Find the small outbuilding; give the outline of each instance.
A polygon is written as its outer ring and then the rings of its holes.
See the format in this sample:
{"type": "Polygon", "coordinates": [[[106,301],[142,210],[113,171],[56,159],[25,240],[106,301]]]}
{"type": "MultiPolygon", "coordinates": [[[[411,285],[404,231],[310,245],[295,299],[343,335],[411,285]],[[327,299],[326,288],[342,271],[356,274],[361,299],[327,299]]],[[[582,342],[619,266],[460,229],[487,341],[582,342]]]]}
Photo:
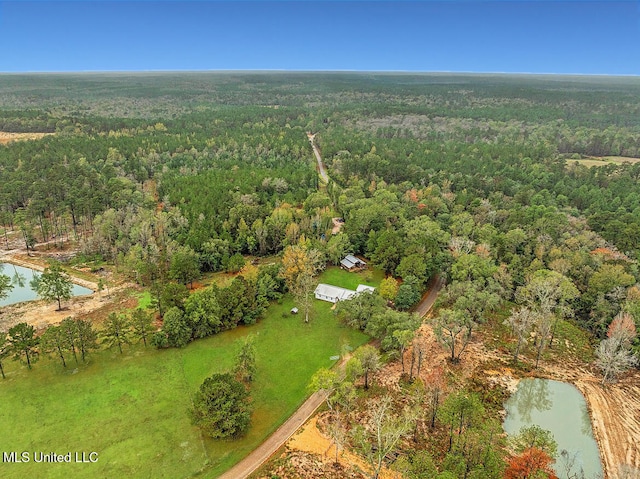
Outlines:
{"type": "Polygon", "coordinates": [[[295,307],[290,310],[291,315],[292,314],[298,314],[299,311],[297,307],[295,307]]]}
{"type": "Polygon", "coordinates": [[[342,268],[348,271],[358,271],[362,270],[366,268],[367,263],[358,258],[353,255],[349,254],[342,259],[340,263],[342,268]]]}

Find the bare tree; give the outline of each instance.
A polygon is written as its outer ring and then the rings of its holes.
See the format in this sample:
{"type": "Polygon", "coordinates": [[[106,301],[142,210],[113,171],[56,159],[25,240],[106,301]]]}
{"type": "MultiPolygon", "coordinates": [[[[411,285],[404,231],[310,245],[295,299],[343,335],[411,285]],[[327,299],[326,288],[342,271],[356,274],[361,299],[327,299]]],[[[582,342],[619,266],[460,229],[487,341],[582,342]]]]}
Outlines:
{"type": "Polygon", "coordinates": [[[468,254],[472,251],[475,244],[473,241],[465,237],[454,236],[450,239],[449,243],[449,247],[454,257],[458,257],[462,254],[468,254]]]}
{"type": "Polygon", "coordinates": [[[536,360],[535,367],[537,368],[542,354],[550,341],[549,336],[552,330],[553,324],[553,314],[539,314],[536,323],[536,360]]]}
{"type": "Polygon", "coordinates": [[[337,409],[333,414],[333,418],[329,424],[327,430],[329,436],[334,443],[336,456],[335,457],[335,463],[338,464],[339,460],[339,453],[340,449],[344,449],[346,443],[348,438],[347,432],[342,421],[342,417],[339,411],[337,409]]]}
{"type": "Polygon", "coordinates": [[[521,347],[527,340],[529,333],[538,320],[537,314],[529,308],[524,307],[512,313],[510,317],[505,320],[504,324],[510,327],[517,341],[514,353],[514,362],[517,363],[519,354],[521,347]]]}
{"type": "Polygon", "coordinates": [[[618,339],[610,337],[602,341],[596,349],[596,359],[595,363],[598,368],[602,370],[603,374],[602,384],[604,385],[607,381],[614,381],[616,377],[626,371],[637,363],[637,359],[629,349],[624,347],[620,347],[618,339]]]}
{"type": "Polygon", "coordinates": [[[435,423],[440,405],[445,394],[447,387],[445,374],[443,368],[440,366],[435,366],[426,377],[425,386],[429,411],[429,417],[431,430],[435,427],[435,423]]]}
{"type": "Polygon", "coordinates": [[[559,319],[564,317],[571,316],[573,312],[570,306],[570,302],[579,296],[579,292],[571,280],[561,274],[554,271],[542,269],[534,272],[528,280],[526,285],[518,289],[516,296],[519,302],[546,317],[551,323],[549,345],[553,342],[556,328],[559,319]]]}
{"type": "Polygon", "coordinates": [[[390,397],[385,397],[381,399],[369,400],[367,408],[370,412],[370,416],[365,425],[357,425],[351,433],[358,452],[366,459],[372,470],[370,475],[371,479],[377,479],[390,454],[402,438],[408,434],[415,419],[414,414],[409,410],[404,410],[398,414],[394,413],[390,397]]]}
{"type": "Polygon", "coordinates": [[[462,311],[455,309],[441,309],[438,315],[434,320],[434,332],[439,342],[449,349],[451,362],[458,362],[462,354],[468,345],[471,339],[471,334],[473,327],[473,322],[462,311]]]}
{"type": "Polygon", "coordinates": [[[416,377],[419,377],[422,365],[424,354],[424,347],[420,337],[414,339],[412,346],[411,359],[411,363],[410,370],[409,379],[413,380],[414,367],[417,361],[417,372],[416,377]]]}

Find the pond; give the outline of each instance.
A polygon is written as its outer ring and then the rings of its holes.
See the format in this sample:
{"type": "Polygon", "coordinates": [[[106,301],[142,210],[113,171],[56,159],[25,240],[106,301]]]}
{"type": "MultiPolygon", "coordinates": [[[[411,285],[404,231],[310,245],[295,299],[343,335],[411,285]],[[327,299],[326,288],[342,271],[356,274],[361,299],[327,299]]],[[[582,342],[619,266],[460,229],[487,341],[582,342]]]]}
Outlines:
{"type": "MultiPolygon", "coordinates": [[[[13,288],[5,299],[0,299],[0,307],[25,301],[38,299],[38,295],[30,288],[30,283],[34,276],[38,272],[31,269],[7,263],[0,263],[0,274],[11,277],[13,288]]],[[[94,291],[79,285],[73,284],[72,291],[73,296],[90,294],[94,291]]]]}
{"type": "Polygon", "coordinates": [[[522,379],[516,391],[505,404],[507,414],[503,426],[507,434],[515,434],[524,426],[537,425],[544,429],[551,431],[558,445],[558,456],[554,467],[560,478],[567,477],[567,468],[571,466],[572,473],[578,473],[583,469],[585,479],[602,478],[603,472],[598,447],[593,435],[592,427],[585,400],[579,390],[570,384],[546,379],[522,379]],[[564,449],[568,454],[560,454],[564,449]]]}

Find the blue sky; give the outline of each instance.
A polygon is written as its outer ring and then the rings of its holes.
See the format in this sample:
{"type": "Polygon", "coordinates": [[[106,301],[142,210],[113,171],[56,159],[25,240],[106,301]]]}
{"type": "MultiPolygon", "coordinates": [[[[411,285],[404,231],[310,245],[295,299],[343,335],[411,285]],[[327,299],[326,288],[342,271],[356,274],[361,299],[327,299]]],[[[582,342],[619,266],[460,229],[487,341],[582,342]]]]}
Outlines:
{"type": "Polygon", "coordinates": [[[0,1],[0,72],[61,71],[202,70],[336,70],[566,73],[640,75],[640,1],[465,1],[461,0],[435,1],[216,1],[12,1],[0,1]]]}

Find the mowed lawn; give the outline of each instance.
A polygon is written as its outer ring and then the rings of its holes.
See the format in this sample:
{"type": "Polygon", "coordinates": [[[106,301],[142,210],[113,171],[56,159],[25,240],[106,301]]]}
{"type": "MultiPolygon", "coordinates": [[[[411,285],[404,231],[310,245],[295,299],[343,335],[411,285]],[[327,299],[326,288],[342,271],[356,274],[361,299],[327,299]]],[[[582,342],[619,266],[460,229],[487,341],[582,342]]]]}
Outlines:
{"type": "Polygon", "coordinates": [[[146,478],[216,477],[248,454],[285,420],[307,396],[306,387],[312,374],[320,367],[333,365],[330,356],[338,355],[343,345],[357,346],[368,340],[363,334],[338,325],[328,303],[315,301],[311,324],[304,324],[301,315],[289,315],[293,302],[288,296],[282,303],[271,305],[266,318],[256,325],[238,328],[191,344],[183,349],[158,350],[140,347],[126,348],[123,356],[110,350],[92,353],[89,364],[76,367],[72,359],[67,370],[54,360],[40,360],[31,372],[17,363],[5,362],[9,379],[0,382],[0,451],[74,453],[98,452],[97,463],[44,463],[0,464],[0,478],[41,477],[146,478]],[[241,339],[249,335],[254,335],[257,352],[257,374],[251,390],[255,408],[250,431],[243,439],[232,441],[215,441],[204,438],[190,423],[187,413],[192,395],[207,375],[231,368],[241,339]]]}
{"type": "Polygon", "coordinates": [[[319,282],[342,287],[345,288],[355,290],[359,284],[362,284],[378,288],[380,283],[384,278],[384,271],[377,269],[369,269],[359,272],[348,272],[337,266],[330,266],[319,276],[319,282]]]}

